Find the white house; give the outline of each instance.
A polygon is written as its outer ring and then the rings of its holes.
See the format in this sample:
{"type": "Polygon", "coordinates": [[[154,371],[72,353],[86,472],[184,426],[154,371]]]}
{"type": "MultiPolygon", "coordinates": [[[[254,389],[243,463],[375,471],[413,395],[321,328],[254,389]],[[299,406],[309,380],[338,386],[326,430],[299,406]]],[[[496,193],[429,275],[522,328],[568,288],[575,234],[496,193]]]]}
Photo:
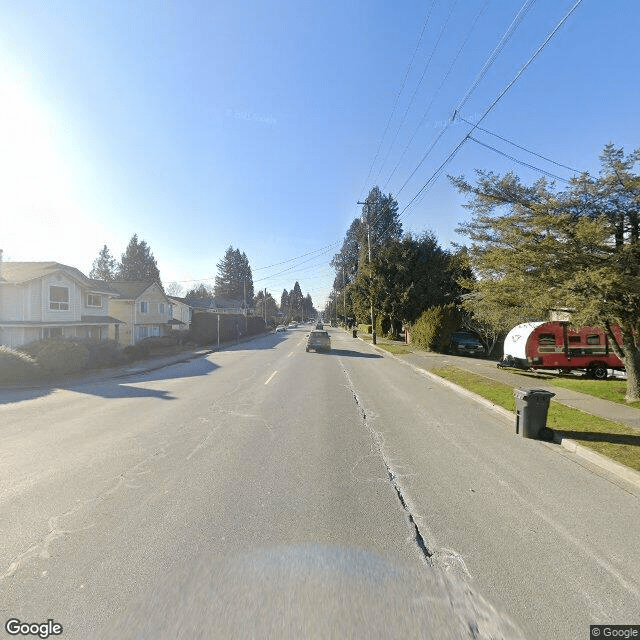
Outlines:
{"type": "Polygon", "coordinates": [[[104,282],[90,279],[77,269],[57,262],[4,262],[0,261],[0,344],[15,348],[39,339],[62,338],[87,338],[102,340],[118,333],[120,321],[109,315],[109,301],[117,294],[104,282]]]}
{"type": "Polygon", "coordinates": [[[171,304],[171,318],[169,322],[171,329],[185,332],[189,330],[192,317],[192,307],[184,300],[186,299],[173,296],[168,296],[171,304]]]}

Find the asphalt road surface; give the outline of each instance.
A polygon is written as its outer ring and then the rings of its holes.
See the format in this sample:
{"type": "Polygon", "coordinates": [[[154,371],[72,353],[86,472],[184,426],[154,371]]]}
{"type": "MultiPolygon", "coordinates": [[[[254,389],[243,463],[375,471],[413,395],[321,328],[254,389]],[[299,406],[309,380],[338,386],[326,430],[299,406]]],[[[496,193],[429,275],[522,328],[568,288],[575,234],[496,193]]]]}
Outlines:
{"type": "Polygon", "coordinates": [[[305,327],[152,372],[61,388],[0,391],[0,614],[4,634],[6,620],[63,625],[61,638],[495,638],[588,639],[590,624],[640,624],[640,496],[628,487],[596,472],[555,445],[516,438],[512,425],[490,411],[424,377],[340,330],[332,330],[332,353],[305,353],[305,327]]]}

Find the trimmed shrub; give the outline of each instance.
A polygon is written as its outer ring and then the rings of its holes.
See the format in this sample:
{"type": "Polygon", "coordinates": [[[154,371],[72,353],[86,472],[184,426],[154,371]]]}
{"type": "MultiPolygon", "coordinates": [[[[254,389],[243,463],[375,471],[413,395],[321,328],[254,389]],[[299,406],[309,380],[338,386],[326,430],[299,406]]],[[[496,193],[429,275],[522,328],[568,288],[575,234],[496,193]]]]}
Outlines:
{"type": "Polygon", "coordinates": [[[451,334],[458,329],[461,323],[459,314],[454,305],[432,307],[425,310],[411,328],[411,342],[422,349],[429,351],[433,351],[444,352],[450,340],[451,334]]]}
{"type": "Polygon", "coordinates": [[[127,360],[131,361],[136,360],[143,359],[148,357],[150,353],[150,347],[142,341],[134,345],[130,345],[124,348],[123,352],[127,360]]]}
{"type": "Polygon", "coordinates": [[[126,360],[122,349],[117,342],[110,340],[104,340],[100,341],[99,340],[75,340],[76,343],[84,345],[88,351],[88,360],[86,366],[87,369],[98,369],[106,367],[113,367],[124,363],[126,360]]]}
{"type": "Polygon", "coordinates": [[[59,339],[48,341],[38,341],[25,346],[22,350],[34,355],[39,367],[43,373],[50,375],[54,375],[74,373],[83,369],[86,365],[89,359],[89,351],[85,345],[70,340],[59,339]]]}
{"type": "Polygon", "coordinates": [[[176,346],[178,343],[177,337],[169,336],[156,336],[142,339],[136,344],[142,345],[150,351],[154,349],[164,348],[176,346]]]}
{"type": "Polygon", "coordinates": [[[10,348],[5,346],[0,346],[0,383],[10,383],[23,382],[37,377],[39,373],[36,360],[27,354],[10,348]]]}

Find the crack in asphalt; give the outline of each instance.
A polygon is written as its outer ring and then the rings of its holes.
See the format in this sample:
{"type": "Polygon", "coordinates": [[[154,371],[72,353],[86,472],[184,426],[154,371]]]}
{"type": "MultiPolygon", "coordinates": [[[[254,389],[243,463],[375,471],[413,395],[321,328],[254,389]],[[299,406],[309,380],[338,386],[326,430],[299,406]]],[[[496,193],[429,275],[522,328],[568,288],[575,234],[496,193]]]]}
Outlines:
{"type": "Polygon", "coordinates": [[[365,409],[356,392],[352,381],[346,369],[343,366],[343,371],[348,383],[350,392],[351,392],[362,419],[363,424],[371,435],[374,447],[385,466],[389,481],[394,490],[401,505],[407,516],[409,524],[413,532],[415,542],[425,560],[429,563],[434,555],[433,551],[429,549],[404,495],[402,488],[399,483],[397,476],[393,470],[383,450],[383,443],[380,435],[369,423],[365,409]]]}

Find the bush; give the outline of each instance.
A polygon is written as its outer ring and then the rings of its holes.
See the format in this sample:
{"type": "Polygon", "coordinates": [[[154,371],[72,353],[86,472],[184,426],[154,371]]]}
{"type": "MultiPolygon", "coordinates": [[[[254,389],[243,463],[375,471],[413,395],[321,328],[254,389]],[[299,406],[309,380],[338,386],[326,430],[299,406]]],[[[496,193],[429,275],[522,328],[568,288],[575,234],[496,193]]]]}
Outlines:
{"type": "Polygon", "coordinates": [[[87,369],[97,369],[118,366],[126,361],[123,351],[117,342],[113,340],[104,340],[100,341],[86,339],[88,340],[74,340],[78,344],[82,344],[87,348],[89,356],[86,366],[87,369]]]}
{"type": "Polygon", "coordinates": [[[48,341],[41,340],[24,346],[21,350],[34,357],[42,372],[50,375],[75,373],[84,368],[89,360],[89,351],[85,345],[71,340],[57,339],[48,341]]]}
{"type": "Polygon", "coordinates": [[[39,373],[36,360],[29,355],[5,346],[0,346],[0,383],[8,383],[23,382],[37,377],[39,373]]]}
{"type": "Polygon", "coordinates": [[[178,345],[178,338],[173,336],[157,336],[141,339],[137,344],[142,346],[147,349],[148,349],[147,353],[154,349],[172,347],[178,345]]]}
{"type": "Polygon", "coordinates": [[[150,347],[142,341],[134,345],[130,345],[124,348],[123,352],[127,360],[131,361],[136,360],[143,359],[148,357],[150,353],[150,347]]]}
{"type": "Polygon", "coordinates": [[[432,307],[425,310],[411,328],[411,342],[424,350],[444,352],[449,343],[452,333],[460,327],[461,322],[459,314],[454,305],[432,307]]]}
{"type": "Polygon", "coordinates": [[[358,332],[370,334],[372,333],[372,325],[368,324],[358,324],[358,332]]]}

